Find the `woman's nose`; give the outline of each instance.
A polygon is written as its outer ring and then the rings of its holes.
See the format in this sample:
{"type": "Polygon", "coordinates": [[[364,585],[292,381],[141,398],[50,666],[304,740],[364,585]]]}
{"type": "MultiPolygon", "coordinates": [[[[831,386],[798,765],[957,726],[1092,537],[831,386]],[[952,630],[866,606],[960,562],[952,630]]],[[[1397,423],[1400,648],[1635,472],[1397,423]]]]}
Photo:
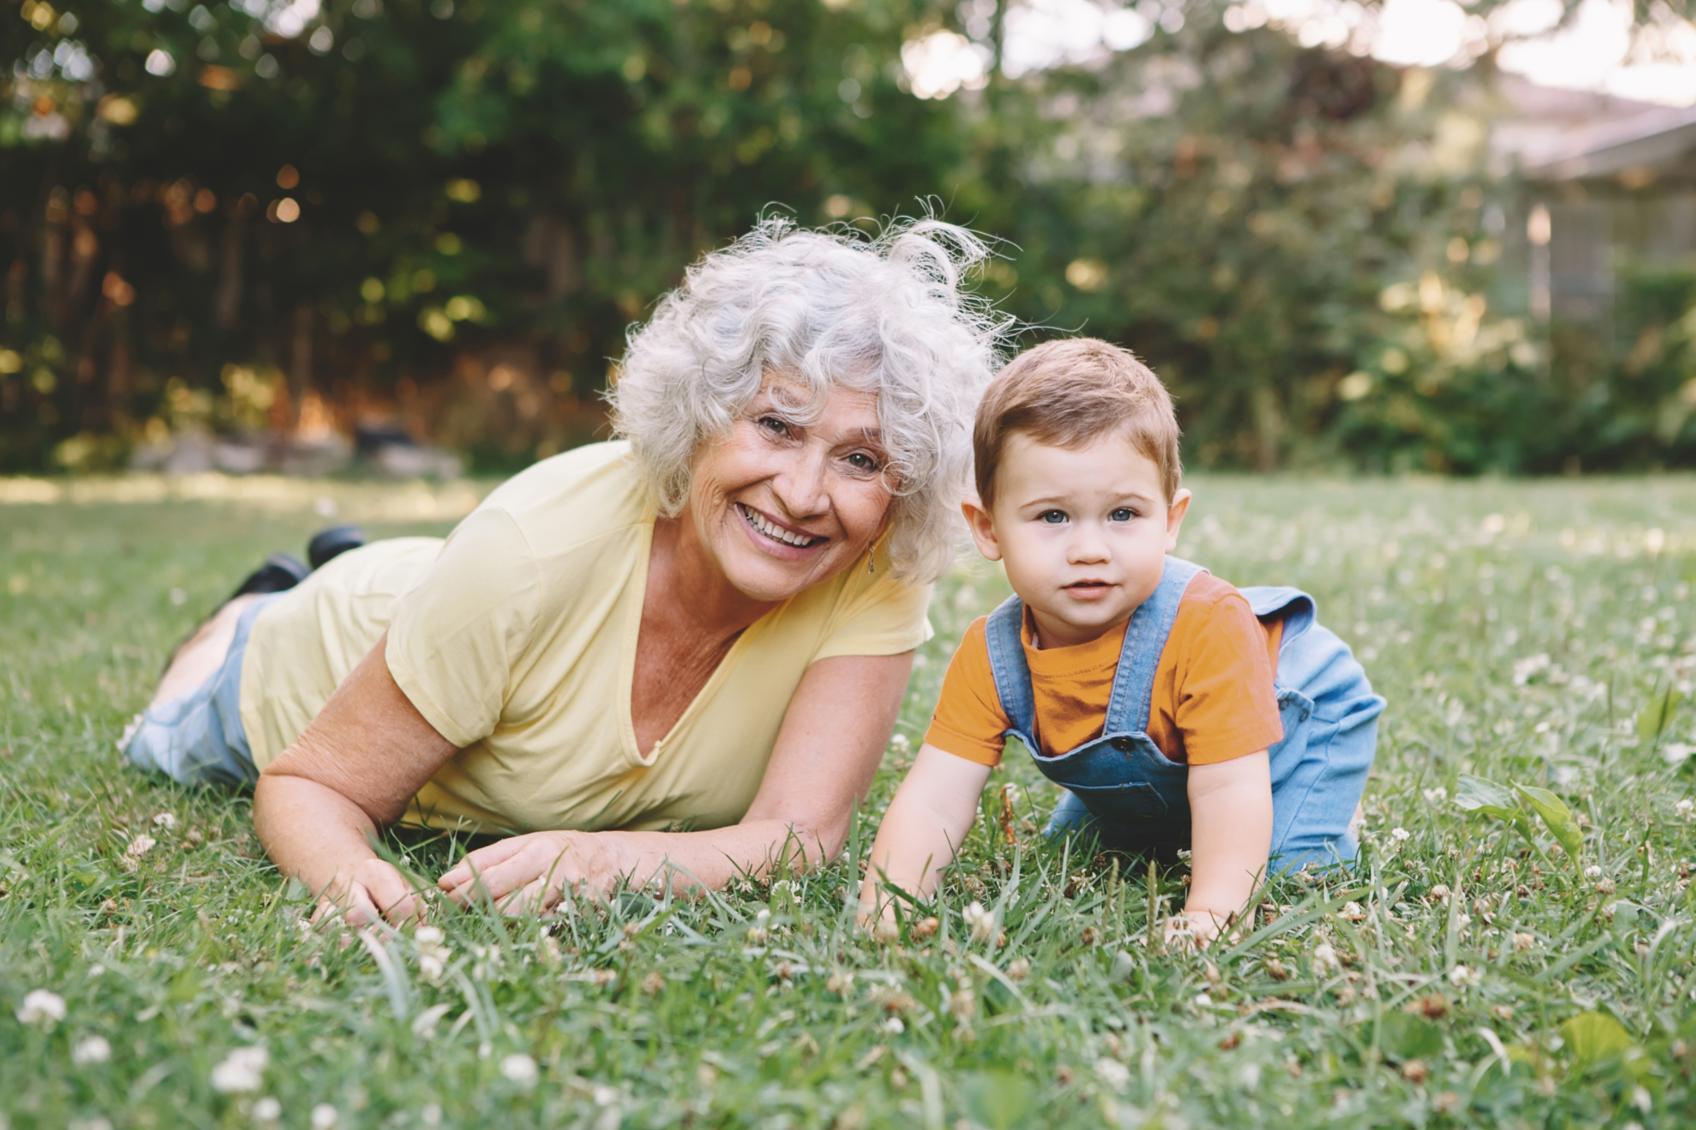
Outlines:
{"type": "Polygon", "coordinates": [[[793,453],[784,469],[774,478],[774,491],[791,518],[805,518],[822,512],[828,508],[828,493],[826,487],[826,452],[803,449],[793,453]]]}

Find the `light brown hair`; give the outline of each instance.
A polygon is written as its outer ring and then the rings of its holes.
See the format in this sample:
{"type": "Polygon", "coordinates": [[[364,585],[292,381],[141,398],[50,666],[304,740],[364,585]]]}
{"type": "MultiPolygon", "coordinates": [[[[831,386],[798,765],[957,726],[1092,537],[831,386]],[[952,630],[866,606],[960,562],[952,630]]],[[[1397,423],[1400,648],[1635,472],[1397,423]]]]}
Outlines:
{"type": "Polygon", "coordinates": [[[975,477],[981,505],[992,506],[995,475],[1009,436],[1021,432],[1039,443],[1067,448],[1078,447],[1106,434],[1123,429],[1127,441],[1157,466],[1168,503],[1176,495],[1182,475],[1178,426],[1170,395],[1153,372],[1129,351],[1099,339],[1079,338],[1047,342],[1020,353],[995,376],[977,410],[973,434],[975,477]]]}

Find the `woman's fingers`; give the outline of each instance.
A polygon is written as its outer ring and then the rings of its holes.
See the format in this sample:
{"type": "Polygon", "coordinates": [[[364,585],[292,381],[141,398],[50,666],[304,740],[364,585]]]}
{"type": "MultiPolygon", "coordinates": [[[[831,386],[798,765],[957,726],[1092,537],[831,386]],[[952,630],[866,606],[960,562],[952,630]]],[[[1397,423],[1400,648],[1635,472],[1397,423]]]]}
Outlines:
{"type": "MultiPolygon", "coordinates": [[[[448,898],[464,906],[483,894],[499,903],[535,882],[556,886],[577,879],[566,844],[556,837],[537,835],[522,838],[527,841],[506,857],[474,870],[458,885],[448,888],[448,898]]],[[[467,862],[478,864],[477,860],[467,857],[467,862]]]]}
{"type": "Polygon", "coordinates": [[[519,835],[505,838],[470,852],[439,878],[438,887],[445,891],[469,884],[476,873],[485,873],[497,865],[505,862],[515,855],[527,849],[533,840],[533,835],[519,835]]]}
{"type": "Polygon", "coordinates": [[[365,891],[370,902],[384,920],[396,925],[423,918],[423,904],[408,879],[391,865],[378,861],[365,870],[365,891]]]}
{"type": "Polygon", "coordinates": [[[562,898],[561,886],[544,875],[533,879],[516,893],[500,904],[501,913],[510,916],[520,916],[532,913],[545,914],[554,909],[562,898]]]}
{"type": "Polygon", "coordinates": [[[309,921],[311,925],[318,926],[328,922],[356,927],[374,924],[382,920],[382,916],[370,894],[362,883],[350,880],[339,892],[321,897],[309,921]]]}

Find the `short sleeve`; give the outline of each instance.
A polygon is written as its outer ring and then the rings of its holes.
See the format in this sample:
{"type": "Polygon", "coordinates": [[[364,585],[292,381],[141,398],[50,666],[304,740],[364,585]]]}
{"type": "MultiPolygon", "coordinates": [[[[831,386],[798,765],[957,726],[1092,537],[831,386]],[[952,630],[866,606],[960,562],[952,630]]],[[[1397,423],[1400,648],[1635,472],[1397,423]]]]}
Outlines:
{"type": "Polygon", "coordinates": [[[1282,734],[1266,634],[1243,595],[1233,590],[1195,610],[1202,614],[1186,623],[1184,659],[1178,670],[1175,720],[1189,764],[1217,763],[1258,752],[1280,741],[1282,734]]]}
{"type": "Polygon", "coordinates": [[[533,628],[539,588],[539,566],[514,518],[502,508],[485,506],[473,512],[456,527],[419,583],[398,599],[388,633],[384,657],[398,686],[429,723],[450,742],[463,749],[493,732],[508,695],[515,663],[533,628]]]}
{"type": "Polygon", "coordinates": [[[925,743],[959,757],[979,764],[994,766],[1001,760],[1008,720],[1000,704],[989,662],[984,619],[980,618],[969,627],[949,664],[935,711],[925,737],[925,743]]]}
{"type": "Polygon", "coordinates": [[[844,591],[839,606],[826,628],[823,641],[812,656],[813,660],[844,656],[879,656],[899,654],[916,648],[928,640],[933,633],[926,615],[932,586],[899,581],[886,573],[844,591]]]}

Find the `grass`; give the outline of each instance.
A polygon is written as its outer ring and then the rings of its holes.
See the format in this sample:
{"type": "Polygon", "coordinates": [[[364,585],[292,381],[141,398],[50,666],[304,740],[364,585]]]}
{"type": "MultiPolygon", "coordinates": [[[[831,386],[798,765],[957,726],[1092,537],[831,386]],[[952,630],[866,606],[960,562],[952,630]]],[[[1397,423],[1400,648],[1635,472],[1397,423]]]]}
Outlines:
{"type": "MultiPolygon", "coordinates": [[[[387,533],[442,531],[476,499],[474,489],[218,480],[0,484],[0,906],[0,1126],[307,1126],[719,1124],[775,1126],[1260,1125],[1688,1126],[1696,1115],[1696,911],[1690,892],[1696,728],[1696,478],[1536,483],[1203,479],[1182,548],[1237,583],[1296,582],[1317,595],[1323,619],[1353,642],[1390,704],[1368,802],[1364,856],[1354,875],[1271,888],[1247,938],[1204,956],[1162,953],[1150,944],[1150,918],[1182,902],[1181,877],[1085,858],[1036,838],[1053,795],[1029,766],[1009,760],[1010,822],[995,787],[946,895],[899,945],[877,946],[851,927],[857,859],[923,727],[954,637],[1003,591],[996,574],[963,568],[943,582],[896,741],[844,861],[818,874],[671,904],[628,893],[607,906],[572,906],[554,922],[448,916],[440,943],[409,936],[343,947],[300,926],[308,903],[263,858],[243,799],[184,790],[118,766],[113,740],[147,695],[164,651],[265,549],[298,544],[331,513],[387,533]],[[37,988],[63,998],[62,1020],[16,1019],[37,988]],[[1524,794],[1490,790],[1467,777],[1550,790],[1547,821],[1524,794]],[[974,931],[962,911],[976,900],[994,917],[974,931]],[[1574,860],[1554,833],[1577,837],[1574,860]]],[[[453,846],[396,843],[420,873],[439,871],[453,846]]]]}

